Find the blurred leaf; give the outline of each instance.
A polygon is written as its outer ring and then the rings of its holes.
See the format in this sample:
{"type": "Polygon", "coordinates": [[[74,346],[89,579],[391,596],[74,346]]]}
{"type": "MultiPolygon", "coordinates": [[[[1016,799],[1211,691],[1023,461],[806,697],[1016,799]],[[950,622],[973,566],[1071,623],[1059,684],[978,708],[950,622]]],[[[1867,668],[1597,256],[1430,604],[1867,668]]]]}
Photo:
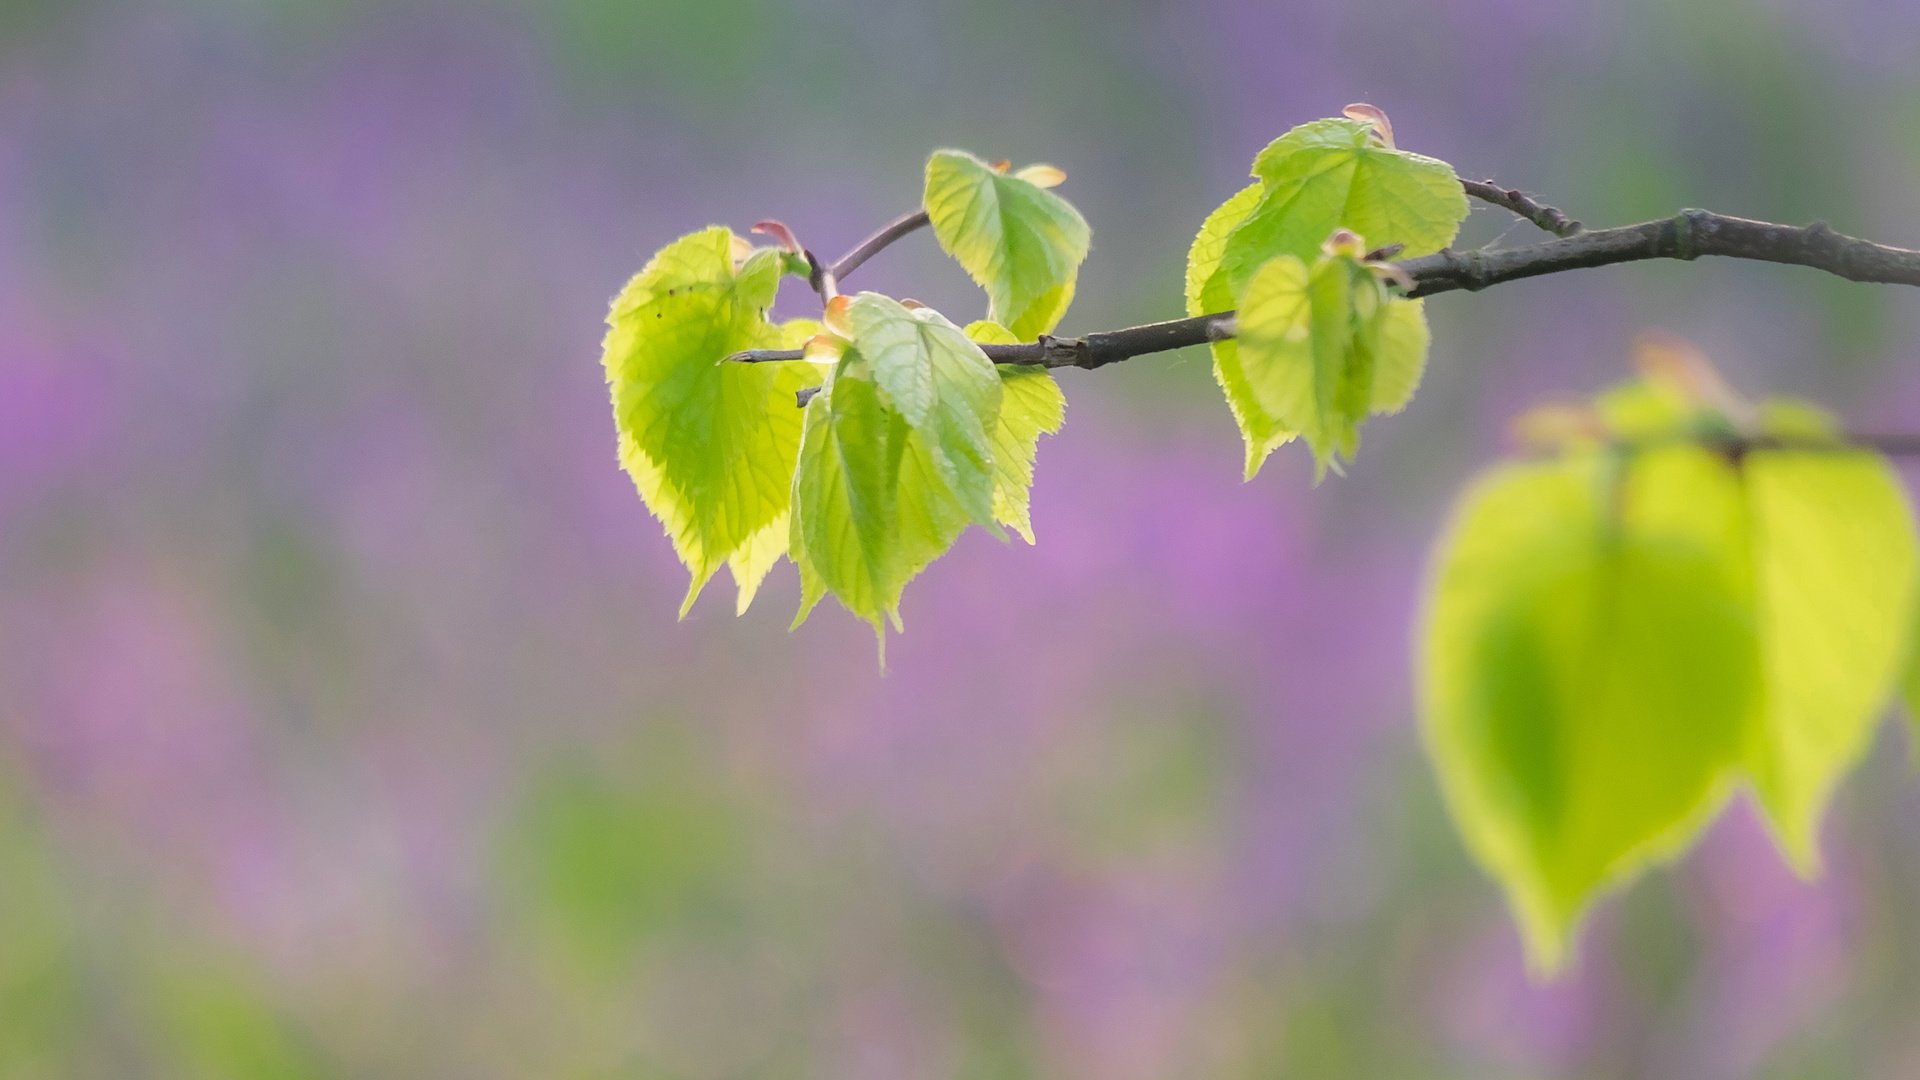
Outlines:
{"type": "Polygon", "coordinates": [[[1524,934],[1531,966],[1549,973],[1560,968],[1585,910],[1596,895],[1684,848],[1728,792],[1758,698],[1741,492],[1723,463],[1703,449],[1678,448],[1646,452],[1619,476],[1600,454],[1500,467],[1469,490],[1439,551],[1421,646],[1421,708],[1426,738],[1450,811],[1470,851],[1504,887],[1524,934]]]}
{"type": "Polygon", "coordinates": [[[802,567],[803,590],[823,587],[884,636],[883,616],[899,627],[898,604],[904,585],[947,549],[970,523],[994,527],[995,468],[992,439],[1001,407],[1002,383],[993,366],[960,329],[929,308],[911,309],[878,294],[862,293],[846,307],[848,346],[825,389],[809,401],[794,490],[791,550],[802,567]]]}
{"type": "Polygon", "coordinates": [[[933,153],[926,169],[925,206],[940,244],[990,296],[989,319],[1007,327],[1023,342],[1055,329],[1073,298],[1078,269],[1089,252],[1090,230],[1081,215],[1066,201],[1021,176],[1002,173],[976,157],[960,151],[944,150],[933,153]]]}
{"type": "MultiPolygon", "coordinates": [[[[1031,545],[1034,541],[1030,515],[1030,495],[1040,434],[1056,434],[1064,424],[1065,398],[1057,383],[1046,368],[1030,365],[997,365],[1002,391],[1002,401],[993,436],[994,475],[993,513],[996,520],[1012,528],[1031,545]]],[[[978,321],[964,328],[969,339],[981,344],[1013,344],[1019,340],[1011,331],[992,322],[978,321]]]]}
{"type": "Polygon", "coordinates": [[[1780,400],[1748,405],[1697,358],[1682,367],[1655,364],[1648,377],[1603,393],[1592,408],[1606,438],[1628,443],[1616,453],[1588,435],[1571,436],[1559,461],[1503,468],[1471,494],[1440,560],[1425,641],[1423,702],[1432,753],[1467,843],[1509,890],[1536,965],[1554,967],[1585,903],[1600,890],[1683,845],[1721,785],[1727,727],[1737,731],[1732,777],[1749,782],[1785,857],[1804,875],[1817,872],[1819,820],[1841,776],[1859,760],[1910,656],[1918,560],[1913,522],[1899,479],[1879,455],[1842,448],[1832,422],[1810,406],[1780,400]],[[1637,759],[1603,777],[1615,833],[1588,848],[1589,835],[1554,832],[1611,750],[1637,759]],[[1810,445],[1718,449],[1741,432],[1810,445]],[[1575,716],[1579,727],[1607,733],[1584,741],[1564,730],[1575,716]],[[1570,874],[1560,861],[1584,849],[1590,857],[1570,874]],[[1532,611],[1550,593],[1557,607],[1545,615],[1532,611]],[[1588,581],[1592,596],[1569,591],[1568,581],[1588,581]],[[1584,629],[1551,620],[1587,619],[1584,629]]]}
{"type": "Polygon", "coordinates": [[[683,616],[713,573],[733,560],[744,606],[776,557],[766,531],[786,513],[802,421],[792,395],[818,377],[812,366],[801,362],[750,364],[724,362],[730,352],[785,345],[790,333],[765,320],[785,263],[777,249],[761,249],[736,262],[743,246],[727,228],[713,227],[680,239],[662,249],[613,301],[602,357],[611,390],[622,461],[651,511],[661,522],[693,578],[681,611],[683,616]]]}
{"type": "Polygon", "coordinates": [[[1912,605],[1912,616],[1909,627],[1909,643],[1901,691],[1908,719],[1910,759],[1920,768],[1920,601],[1912,605]]]}
{"type": "Polygon", "coordinates": [[[1789,860],[1803,874],[1817,873],[1819,819],[1838,780],[1868,751],[1874,729],[1897,685],[1906,653],[1915,582],[1915,537],[1902,485],[1885,460],[1874,454],[1818,451],[1750,453],[1742,468],[1750,509],[1758,623],[1764,666],[1764,721],[1757,729],[1749,763],[1755,790],[1789,860]]]}

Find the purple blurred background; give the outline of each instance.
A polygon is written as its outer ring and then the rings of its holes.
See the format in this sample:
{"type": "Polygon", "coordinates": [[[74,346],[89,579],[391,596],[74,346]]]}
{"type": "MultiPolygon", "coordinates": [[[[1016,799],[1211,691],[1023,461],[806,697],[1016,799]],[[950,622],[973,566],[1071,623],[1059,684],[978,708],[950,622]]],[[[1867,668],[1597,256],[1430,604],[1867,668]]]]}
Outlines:
{"type": "MultiPolygon", "coordinates": [[[[1692,337],[1749,391],[1811,395],[1863,428],[1920,429],[1920,305],[1907,295],[1776,267],[1717,262],[1593,270],[1437,301],[1429,382],[1406,415],[1373,424],[1352,475],[1317,487],[1293,447],[1243,486],[1237,437],[1198,351],[1065,376],[1069,425],[1040,449],[1033,548],[971,535],[911,587],[883,677],[867,629],[834,608],[788,635],[797,585],[784,567],[745,619],[718,593],[676,624],[684,574],[618,466],[597,351],[607,299],[656,247],[699,226],[779,217],[832,253],[916,202],[924,154],[942,144],[1061,167],[1096,236],[1070,332],[1176,316],[1186,242],[1271,136],[1361,99],[1390,111],[1402,145],[1544,194],[1590,224],[1623,223],[1698,205],[1920,245],[1920,6],[1910,2],[1310,3],[453,0],[0,0],[0,1077],[1319,1077],[1920,1076],[1920,798],[1893,727],[1830,815],[1825,879],[1797,883],[1741,808],[1689,859],[1601,908],[1572,979],[1531,986],[1499,898],[1452,837],[1417,746],[1406,655],[1426,548],[1459,484],[1500,449],[1506,418],[1538,397],[1591,391],[1622,375],[1633,335],[1654,326],[1692,337]]],[[[863,268],[858,283],[978,316],[980,296],[922,235],[863,268]]],[[[1468,223],[1473,243],[1532,239],[1486,208],[1468,223]]]]}

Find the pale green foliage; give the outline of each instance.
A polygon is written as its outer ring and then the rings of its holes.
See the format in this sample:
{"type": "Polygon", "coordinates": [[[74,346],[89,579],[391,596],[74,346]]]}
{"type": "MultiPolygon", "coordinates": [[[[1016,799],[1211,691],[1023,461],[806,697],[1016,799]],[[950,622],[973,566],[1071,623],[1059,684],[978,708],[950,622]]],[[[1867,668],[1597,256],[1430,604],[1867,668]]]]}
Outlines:
{"type": "Polygon", "coordinates": [[[1256,157],[1252,173],[1263,183],[1263,198],[1230,238],[1222,262],[1236,281],[1265,259],[1259,253],[1307,255],[1335,228],[1346,228],[1378,244],[1404,244],[1403,258],[1435,253],[1452,241],[1469,210],[1466,197],[1454,169],[1444,161],[1378,144],[1373,126],[1363,121],[1335,117],[1305,124],[1276,139],[1256,157]]]}
{"type": "Polygon", "coordinates": [[[1375,415],[1398,413],[1410,402],[1422,379],[1431,345],[1431,335],[1424,308],[1425,300],[1393,298],[1385,305],[1379,330],[1372,375],[1371,410],[1375,415]]]}
{"type": "Polygon", "coordinates": [[[1756,727],[1750,761],[1754,788],[1789,860],[1805,875],[1818,871],[1818,829],[1821,813],[1839,779],[1865,754],[1906,655],[1909,597],[1913,594],[1916,553],[1911,518],[1900,481],[1883,459],[1871,454],[1812,451],[1755,453],[1744,463],[1767,703],[1764,722],[1756,727]]]}
{"type": "Polygon", "coordinates": [[[1454,818],[1469,848],[1505,888],[1538,969],[1556,969],[1592,897],[1688,845],[1733,782],[1750,786],[1789,861],[1806,874],[1817,869],[1818,822],[1834,787],[1865,750],[1906,659],[1917,568],[1911,515],[1897,480],[1878,455],[1819,446],[1831,429],[1804,406],[1768,405],[1740,418],[1690,399],[1688,384],[1654,378],[1607,393],[1597,401],[1591,429],[1570,428],[1559,459],[1500,468],[1468,493],[1439,552],[1423,635],[1421,705],[1427,742],[1454,818]],[[1738,426],[1795,444],[1730,457],[1687,441],[1725,436],[1738,426]],[[1641,447],[1612,451],[1600,436],[1641,447]]]}
{"type": "MultiPolygon", "coordinates": [[[[1208,215],[1192,244],[1188,255],[1185,294],[1187,313],[1191,318],[1232,308],[1234,299],[1223,283],[1213,281],[1229,234],[1259,202],[1263,186],[1253,183],[1236,194],[1208,215]]],[[[1248,461],[1261,460],[1293,436],[1293,432],[1276,423],[1267,413],[1246,407],[1254,398],[1244,379],[1238,360],[1239,341],[1231,337],[1211,343],[1215,375],[1246,443],[1248,461]]]]}
{"type": "MultiPolygon", "coordinates": [[[[1315,452],[1317,478],[1357,451],[1360,423],[1370,412],[1398,410],[1411,395],[1423,367],[1429,338],[1419,303],[1392,297],[1374,270],[1348,254],[1323,254],[1309,264],[1289,254],[1276,257],[1262,267],[1245,289],[1238,315],[1238,352],[1215,360],[1237,416],[1259,418],[1258,430],[1288,429],[1300,435],[1315,452]]],[[[1250,480],[1272,446],[1249,438],[1245,474],[1250,480]]]]}
{"type": "MultiPolygon", "coordinates": [[[[1456,173],[1446,163],[1380,144],[1370,123],[1349,119],[1327,119],[1303,125],[1274,141],[1256,158],[1253,171],[1261,184],[1242,190],[1215,211],[1203,225],[1189,254],[1186,292],[1189,315],[1238,309],[1255,274],[1276,257],[1291,256],[1310,266],[1320,257],[1322,246],[1337,229],[1348,229],[1373,246],[1402,245],[1404,258],[1428,254],[1450,244],[1468,210],[1456,173]]],[[[1239,360],[1244,343],[1214,342],[1215,373],[1246,442],[1249,477],[1270,452],[1296,434],[1290,423],[1259,404],[1270,392],[1254,385],[1239,360]]],[[[1427,337],[1423,316],[1404,310],[1391,314],[1383,336],[1392,350],[1382,394],[1372,402],[1378,411],[1395,412],[1410,399],[1424,365],[1427,337]]],[[[1330,451],[1314,447],[1323,467],[1330,451]]]]}
{"type": "Polygon", "coordinates": [[[1728,790],[1753,701],[1754,663],[1739,576],[1725,561],[1738,561],[1739,499],[1702,450],[1678,449],[1646,455],[1615,493],[1609,464],[1593,454],[1571,462],[1506,466],[1477,484],[1464,500],[1436,566],[1421,650],[1421,704],[1425,736],[1451,813],[1469,849],[1506,889],[1536,970],[1558,970],[1578,921],[1594,894],[1684,845],[1728,790]]]}
{"type": "Polygon", "coordinates": [[[925,206],[938,242],[990,296],[989,319],[1008,328],[1022,341],[1031,341],[1057,327],[1074,295],[1078,269],[1090,250],[1090,229],[1073,206],[1021,175],[1003,173],[969,153],[942,149],[931,156],[926,169],[925,206]]]}
{"type": "MultiPolygon", "coordinates": [[[[1263,194],[1263,185],[1256,183],[1242,189],[1214,210],[1204,221],[1189,249],[1184,293],[1187,315],[1198,316],[1222,309],[1205,307],[1204,290],[1218,268],[1230,234],[1259,203],[1263,194]]],[[[1231,344],[1230,339],[1219,344],[1231,344]]]]}
{"type": "Polygon", "coordinates": [[[970,523],[994,528],[995,465],[992,438],[1001,408],[1002,382],[991,363],[958,327],[929,309],[911,309],[878,294],[862,293],[848,304],[842,353],[825,388],[808,403],[794,486],[790,550],[803,575],[802,617],[824,591],[883,633],[886,619],[899,628],[899,601],[904,585],[947,549],[970,523]]]}
{"type": "MultiPolygon", "coordinates": [[[[993,509],[995,520],[1015,530],[1028,544],[1034,543],[1030,514],[1030,495],[1040,434],[1056,434],[1064,423],[1066,403],[1061,389],[1046,368],[1024,365],[1005,365],[998,368],[1003,394],[999,416],[993,435],[995,478],[993,509]]],[[[979,320],[964,329],[969,338],[980,344],[1010,344],[1018,341],[1011,331],[994,323],[979,320]]]]}
{"type": "MultiPolygon", "coordinates": [[[[1845,446],[1824,414],[1793,402],[1747,403],[1684,343],[1655,338],[1640,350],[1644,376],[1583,404],[1537,408],[1516,429],[1538,455],[1494,469],[1467,492],[1435,557],[1419,651],[1420,724],[1448,808],[1469,850],[1504,888],[1536,971],[1560,969],[1595,898],[1685,849],[1734,792],[1750,792],[1787,860],[1803,874],[1817,873],[1822,814],[1897,690],[1920,715],[1920,554],[1902,484],[1881,456],[1845,446]]],[[[869,293],[830,301],[824,321],[767,321],[780,275],[807,272],[801,255],[751,246],[718,226],[680,239],[659,252],[614,300],[604,352],[623,464],[693,575],[687,605],[722,564],[735,576],[742,612],[783,555],[799,568],[801,621],[829,593],[884,638],[907,584],[972,525],[1033,539],[1030,502],[1038,440],[1064,422],[1064,395],[1045,368],[992,364],[980,346],[1031,341],[1055,327],[1071,299],[1089,235],[1077,212],[1046,190],[1062,176],[1044,165],[1009,174],[961,152],[938,151],[927,164],[926,208],[938,240],[988,293],[992,318],[961,329],[934,311],[869,293]],[[730,352],[805,346],[806,361],[730,363],[730,352]],[[821,383],[803,410],[793,394],[821,383]]],[[[1419,387],[1431,341],[1423,307],[1389,287],[1405,276],[1365,252],[1397,244],[1412,258],[1450,244],[1467,209],[1457,177],[1445,163],[1395,150],[1383,115],[1354,106],[1361,119],[1322,120],[1288,132],[1255,159],[1257,180],[1209,215],[1189,251],[1184,300],[1191,315],[1237,310],[1234,339],[1213,344],[1214,370],[1246,444],[1249,479],[1275,447],[1299,435],[1316,457],[1316,480],[1356,452],[1364,420],[1403,409],[1419,387]]]]}
{"type": "Polygon", "coordinates": [[[786,260],[771,248],[748,252],[727,228],[712,227],[679,239],[660,251],[613,301],[602,353],[620,441],[620,459],[693,577],[681,611],[683,615],[715,570],[731,563],[745,604],[780,553],[767,538],[782,533],[801,425],[792,395],[816,377],[807,364],[729,364],[722,358],[738,350],[789,345],[793,336],[765,318],[786,260]]]}

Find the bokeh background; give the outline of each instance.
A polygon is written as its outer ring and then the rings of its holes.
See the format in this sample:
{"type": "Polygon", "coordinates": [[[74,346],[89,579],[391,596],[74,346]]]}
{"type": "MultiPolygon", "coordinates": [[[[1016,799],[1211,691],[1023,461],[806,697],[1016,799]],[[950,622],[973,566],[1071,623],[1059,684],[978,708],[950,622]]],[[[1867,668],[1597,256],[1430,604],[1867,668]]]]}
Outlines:
{"type": "MultiPolygon", "coordinates": [[[[1033,549],[972,534],[914,585],[883,676],[866,627],[828,607],[790,636],[791,568],[738,620],[722,588],[676,623],[683,573],[618,467],[597,350],[607,299],[657,246],[698,226],[780,217],[830,254],[916,202],[923,155],[937,145],[1062,166],[1096,236],[1069,331],[1176,316],[1186,241],[1271,136],[1360,99],[1389,109],[1403,145],[1542,193],[1591,223],[1622,223],[1697,205],[1920,244],[1920,7],[1907,0],[1355,3],[780,0],[0,0],[0,1078],[452,1078],[1915,1077],[1920,1061],[1920,795],[1894,724],[1830,815],[1823,880],[1796,882],[1740,808],[1685,862],[1602,907],[1570,979],[1531,985],[1499,898],[1452,837],[1418,748],[1407,648],[1426,550],[1462,480],[1500,451],[1507,417],[1536,398],[1594,390],[1623,374],[1633,335],[1652,326],[1693,338],[1749,391],[1811,395],[1863,428],[1920,428],[1920,303],[1800,270],[1730,263],[1643,265],[1555,277],[1437,301],[1429,383],[1404,417],[1372,425],[1357,466],[1318,488],[1291,447],[1243,486],[1237,436],[1197,351],[1066,376],[1069,425],[1040,451],[1033,549]]],[[[980,297],[922,234],[870,263],[857,282],[976,316],[980,297]]],[[[1469,239],[1509,245],[1532,237],[1481,208],[1469,239]]]]}

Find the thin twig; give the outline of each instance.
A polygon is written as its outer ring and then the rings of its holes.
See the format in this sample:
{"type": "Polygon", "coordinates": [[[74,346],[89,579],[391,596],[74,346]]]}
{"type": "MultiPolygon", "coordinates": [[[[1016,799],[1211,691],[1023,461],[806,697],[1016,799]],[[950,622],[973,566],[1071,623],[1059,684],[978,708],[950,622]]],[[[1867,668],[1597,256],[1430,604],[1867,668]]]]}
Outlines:
{"type": "Polygon", "coordinates": [[[1462,179],[1462,187],[1469,196],[1506,210],[1530,222],[1545,231],[1562,238],[1570,237],[1583,231],[1583,225],[1557,208],[1545,204],[1517,189],[1504,188],[1490,180],[1472,181],[1462,179]]]}
{"type": "Polygon", "coordinates": [[[930,216],[924,208],[905,215],[889,223],[832,264],[829,271],[835,279],[843,279],[873,256],[899,239],[930,223],[930,216]]]}
{"type": "MultiPolygon", "coordinates": [[[[1544,204],[1517,190],[1502,188],[1491,181],[1462,181],[1463,189],[1471,196],[1513,212],[1547,231],[1563,237],[1579,232],[1582,227],[1558,209],[1544,204]]],[[[836,280],[843,279],[875,255],[900,239],[930,224],[930,214],[924,208],[903,215],[885,225],[834,262],[827,270],[836,280]]]]}

